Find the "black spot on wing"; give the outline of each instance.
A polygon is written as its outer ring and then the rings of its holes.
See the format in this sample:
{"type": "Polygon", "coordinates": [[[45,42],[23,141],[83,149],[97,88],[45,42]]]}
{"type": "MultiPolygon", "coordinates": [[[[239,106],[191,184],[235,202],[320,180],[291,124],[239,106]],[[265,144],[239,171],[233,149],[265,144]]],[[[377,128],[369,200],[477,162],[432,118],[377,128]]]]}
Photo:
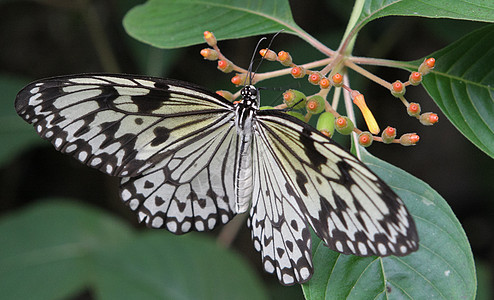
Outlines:
{"type": "Polygon", "coordinates": [[[168,139],[170,134],[170,130],[168,128],[162,127],[156,127],[153,131],[155,137],[151,142],[151,146],[157,146],[163,143],[168,139]]]}
{"type": "Polygon", "coordinates": [[[355,183],[354,180],[350,174],[349,171],[352,167],[344,160],[341,160],[336,163],[336,164],[342,175],[340,178],[341,184],[342,184],[348,187],[350,185],[355,183]]]}
{"type": "Polygon", "coordinates": [[[319,169],[320,166],[327,163],[327,158],[323,155],[317,150],[316,149],[314,145],[314,141],[311,137],[311,131],[304,127],[301,135],[300,136],[300,140],[303,145],[304,145],[304,149],[306,156],[310,158],[311,162],[316,169],[319,169]]]}
{"type": "Polygon", "coordinates": [[[146,113],[150,113],[162,107],[165,103],[170,97],[170,94],[168,90],[169,86],[163,83],[155,82],[155,89],[149,89],[149,93],[142,95],[137,95],[131,96],[131,99],[138,108],[139,112],[146,113]]]}
{"type": "Polygon", "coordinates": [[[308,196],[308,193],[306,188],[305,185],[308,181],[308,180],[305,174],[298,170],[296,170],[296,182],[298,186],[304,195],[304,196],[308,196]]]}
{"type": "Polygon", "coordinates": [[[165,201],[162,197],[158,196],[155,196],[155,205],[158,207],[164,204],[165,202],[165,201]]]}
{"type": "MultiPolygon", "coordinates": [[[[100,95],[95,96],[95,98],[98,98],[102,100],[97,102],[99,104],[100,108],[105,108],[103,109],[111,108],[111,104],[112,104],[114,100],[120,96],[119,92],[112,86],[110,85],[102,85],[97,88],[102,91],[100,95]]],[[[61,90],[64,87],[60,87],[61,90]]]]}

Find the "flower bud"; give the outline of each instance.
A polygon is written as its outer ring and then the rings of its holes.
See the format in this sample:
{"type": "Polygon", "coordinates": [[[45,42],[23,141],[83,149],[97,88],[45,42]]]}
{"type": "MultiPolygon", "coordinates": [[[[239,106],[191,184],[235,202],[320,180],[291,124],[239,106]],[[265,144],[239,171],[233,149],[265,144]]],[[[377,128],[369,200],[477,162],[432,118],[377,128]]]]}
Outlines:
{"type": "Polygon", "coordinates": [[[341,134],[346,135],[350,134],[353,130],[354,129],[354,125],[353,123],[348,117],[344,116],[339,116],[335,121],[335,130],[341,134]]]}
{"type": "Polygon", "coordinates": [[[419,72],[412,72],[409,77],[409,80],[410,84],[416,86],[420,84],[422,80],[422,74],[419,72]]]}
{"type": "Polygon", "coordinates": [[[388,144],[392,143],[394,140],[396,136],[396,129],[392,127],[388,126],[383,131],[381,135],[383,143],[388,144]]]}
{"type": "Polygon", "coordinates": [[[360,133],[358,137],[358,141],[360,145],[364,147],[368,147],[372,144],[373,140],[373,137],[371,133],[367,131],[363,131],[365,132],[360,133]]]}
{"type": "Polygon", "coordinates": [[[341,87],[341,86],[343,83],[343,76],[341,74],[337,73],[333,75],[332,78],[333,85],[336,87],[341,87]]]}
{"type": "Polygon", "coordinates": [[[320,73],[318,72],[312,72],[308,77],[308,81],[312,84],[317,85],[321,79],[322,77],[320,73]]]}
{"type": "Polygon", "coordinates": [[[418,72],[422,73],[423,76],[427,75],[434,67],[435,65],[435,59],[433,58],[427,58],[429,59],[424,59],[424,60],[418,69],[418,72]]]}
{"type": "Polygon", "coordinates": [[[287,107],[294,109],[301,109],[305,107],[306,103],[306,95],[301,92],[296,90],[290,89],[283,93],[283,100],[287,107]]]}
{"type": "Polygon", "coordinates": [[[315,95],[307,99],[306,106],[306,110],[312,114],[318,114],[324,111],[325,105],[325,100],[322,96],[318,95],[315,95]]]}
{"type": "Polygon", "coordinates": [[[231,82],[237,86],[244,85],[242,84],[246,83],[246,79],[247,75],[244,73],[240,73],[231,78],[231,82]]]}
{"type": "Polygon", "coordinates": [[[393,96],[398,98],[404,95],[406,91],[405,87],[401,81],[398,80],[393,83],[391,88],[391,92],[393,96]]]}
{"type": "Polygon", "coordinates": [[[413,133],[407,133],[409,134],[405,134],[400,137],[400,144],[404,146],[410,146],[414,145],[419,141],[419,137],[417,134],[413,133]]]}
{"type": "Polygon", "coordinates": [[[288,52],[284,51],[280,51],[278,54],[278,59],[282,65],[287,66],[291,66],[292,64],[292,58],[290,54],[288,52]]]}
{"type": "Polygon", "coordinates": [[[437,114],[430,112],[428,112],[421,115],[420,114],[419,121],[424,125],[429,126],[433,125],[438,122],[439,119],[437,114]]]}
{"type": "Polygon", "coordinates": [[[220,90],[216,91],[216,93],[217,94],[230,101],[234,100],[233,99],[233,94],[231,92],[224,90],[220,90]]]}
{"type": "Polygon", "coordinates": [[[219,55],[218,54],[214,49],[205,48],[200,51],[200,53],[205,59],[213,61],[217,60],[219,55]]]}
{"type": "Polygon", "coordinates": [[[301,78],[305,76],[306,75],[306,71],[305,68],[298,66],[296,66],[291,69],[291,75],[295,78],[301,78]]]}
{"type": "Polygon", "coordinates": [[[407,107],[407,113],[411,116],[412,116],[416,117],[420,115],[421,109],[420,105],[417,103],[410,103],[407,107]]]}
{"type": "Polygon", "coordinates": [[[208,31],[205,31],[204,34],[204,38],[207,44],[212,47],[216,46],[217,42],[217,41],[213,33],[208,31]]]}
{"type": "Polygon", "coordinates": [[[319,86],[323,89],[326,89],[330,87],[331,85],[331,84],[330,80],[326,78],[322,78],[319,82],[319,86]]]}
{"type": "Polygon", "coordinates": [[[271,61],[275,61],[277,60],[277,56],[275,52],[269,49],[261,49],[259,52],[262,57],[267,60],[271,61]]]}
{"type": "Polygon", "coordinates": [[[225,73],[229,73],[233,70],[233,66],[232,63],[227,60],[218,60],[218,63],[217,68],[223,72],[225,73]]]}

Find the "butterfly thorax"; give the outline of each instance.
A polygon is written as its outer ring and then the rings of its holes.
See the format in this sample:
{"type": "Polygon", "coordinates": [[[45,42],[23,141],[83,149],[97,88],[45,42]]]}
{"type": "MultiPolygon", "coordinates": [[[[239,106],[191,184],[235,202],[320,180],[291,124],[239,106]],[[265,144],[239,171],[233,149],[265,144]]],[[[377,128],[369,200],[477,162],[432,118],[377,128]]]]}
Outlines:
{"type": "Polygon", "coordinates": [[[248,208],[252,197],[253,184],[252,175],[252,151],[251,142],[253,130],[254,117],[258,107],[258,89],[251,85],[246,85],[241,91],[242,101],[235,105],[235,122],[238,138],[238,144],[239,154],[236,161],[235,178],[235,187],[236,209],[237,213],[245,212],[248,208]]]}

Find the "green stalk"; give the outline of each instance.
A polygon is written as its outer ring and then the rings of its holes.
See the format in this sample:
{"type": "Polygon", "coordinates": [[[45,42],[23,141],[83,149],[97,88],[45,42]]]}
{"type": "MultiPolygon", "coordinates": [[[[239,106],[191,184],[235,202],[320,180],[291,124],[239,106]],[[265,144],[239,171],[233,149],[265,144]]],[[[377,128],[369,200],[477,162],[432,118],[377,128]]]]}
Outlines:
{"type": "Polygon", "coordinates": [[[346,56],[350,55],[353,49],[357,34],[355,31],[357,22],[361,15],[365,1],[366,0],[356,0],[345,32],[341,43],[338,51],[346,56]]]}

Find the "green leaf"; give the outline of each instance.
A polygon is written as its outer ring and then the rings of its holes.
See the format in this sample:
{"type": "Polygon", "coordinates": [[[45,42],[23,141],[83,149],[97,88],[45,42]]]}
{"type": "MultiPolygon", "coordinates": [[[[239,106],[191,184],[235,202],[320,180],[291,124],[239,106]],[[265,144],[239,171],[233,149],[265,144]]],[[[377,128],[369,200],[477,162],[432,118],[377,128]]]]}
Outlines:
{"type": "Polygon", "coordinates": [[[420,1],[414,0],[366,0],[363,4],[361,14],[357,23],[359,28],[371,21],[379,18],[392,15],[437,18],[446,18],[467,20],[489,22],[494,22],[494,2],[489,0],[476,0],[462,1],[440,0],[424,0],[420,1]]]}
{"type": "Polygon", "coordinates": [[[36,134],[31,125],[28,124],[21,119],[17,114],[14,108],[14,103],[17,92],[29,82],[27,80],[5,75],[0,75],[0,89],[2,93],[0,97],[0,122],[3,126],[0,126],[0,166],[8,161],[21,150],[27,146],[33,144],[40,144],[44,142],[36,134]]]}
{"type": "Polygon", "coordinates": [[[315,241],[313,258],[315,269],[314,277],[307,283],[302,286],[307,299],[455,299],[474,299],[476,291],[476,277],[473,256],[466,236],[460,224],[444,199],[427,184],[405,172],[372,156],[361,148],[364,162],[379,176],[393,188],[406,204],[416,223],[420,239],[420,247],[418,251],[404,257],[361,257],[340,254],[325,247],[320,240],[315,241]]]}
{"type": "MultiPolygon", "coordinates": [[[[466,36],[445,48],[430,55],[436,59],[436,64],[433,72],[424,77],[423,85],[442,111],[460,132],[480,149],[494,158],[494,73],[492,68],[494,60],[494,25],[488,25],[466,36]]],[[[420,64],[422,60],[413,63],[420,64]]]]}
{"type": "Polygon", "coordinates": [[[123,21],[124,26],[129,35],[143,42],[161,48],[175,48],[204,43],[203,31],[212,31],[219,40],[237,38],[261,34],[273,33],[283,29],[288,33],[292,33],[300,29],[293,20],[288,0],[276,0],[270,1],[254,0],[250,1],[238,0],[149,0],[145,4],[137,6],[128,12],[123,21]]]}
{"type": "Polygon", "coordinates": [[[145,230],[145,234],[136,234],[128,226],[100,211],[67,201],[46,201],[0,219],[0,289],[5,299],[56,299],[69,297],[88,289],[100,299],[267,299],[266,293],[250,268],[234,253],[220,247],[211,239],[199,234],[190,234],[186,236],[175,236],[165,231],[157,231],[145,230]]]}
{"type": "Polygon", "coordinates": [[[119,222],[94,209],[74,204],[72,200],[43,203],[34,205],[0,219],[0,275],[0,289],[4,298],[9,299],[58,299],[71,296],[78,292],[82,291],[89,282],[92,268],[92,257],[97,250],[124,242],[132,236],[130,230],[119,222]]]}

